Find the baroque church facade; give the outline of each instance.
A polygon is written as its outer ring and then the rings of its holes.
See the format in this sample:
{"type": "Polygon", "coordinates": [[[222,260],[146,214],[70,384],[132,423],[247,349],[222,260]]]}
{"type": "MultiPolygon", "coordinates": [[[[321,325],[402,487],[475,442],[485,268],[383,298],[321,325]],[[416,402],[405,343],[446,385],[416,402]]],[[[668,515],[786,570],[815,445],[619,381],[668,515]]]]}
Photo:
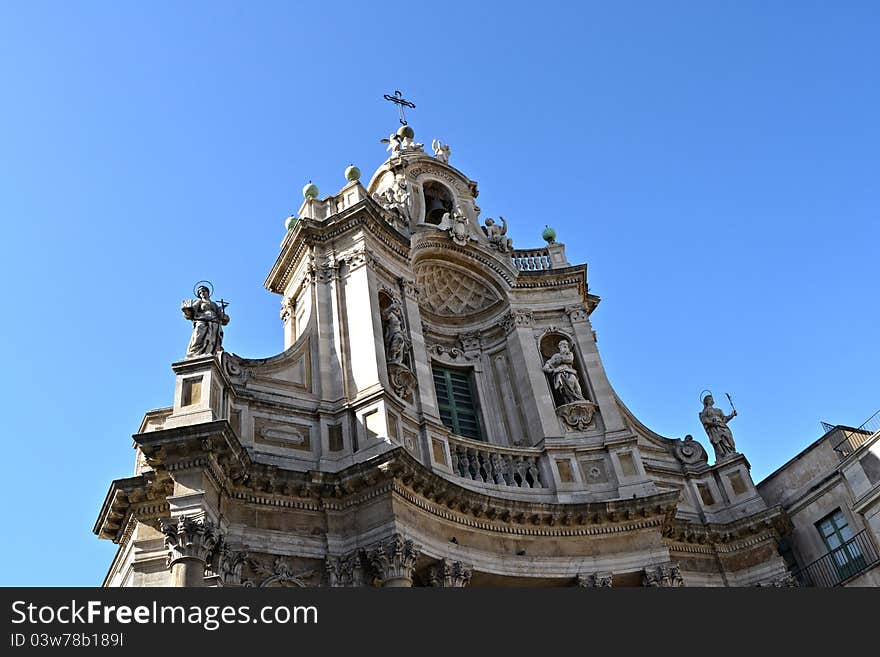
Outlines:
{"type": "Polygon", "coordinates": [[[307,185],[298,217],[293,217],[264,286],[280,297],[285,350],[271,358],[249,359],[223,349],[221,328],[231,319],[205,285],[181,309],[194,328],[186,357],[171,365],[177,377],[172,406],[147,412],[135,437],[135,475],[112,481],[93,531],[119,545],[104,586],[713,586],[790,585],[793,579],[779,548],[793,528],[783,505],[768,505],[755,489],[747,459],[736,450],[724,415],[707,398],[701,416],[716,453],[713,464],[698,440],[664,438],[643,425],[618,397],[606,377],[590,318],[600,301],[589,288],[586,265],[569,263],[551,228],[544,231],[545,247],[514,249],[503,218],[479,220],[478,185],[450,163],[450,147],[435,140],[431,155],[405,124],[387,140],[390,156],[364,185],[355,166],[346,170],[347,185],[322,200],[315,185],[307,185]]]}

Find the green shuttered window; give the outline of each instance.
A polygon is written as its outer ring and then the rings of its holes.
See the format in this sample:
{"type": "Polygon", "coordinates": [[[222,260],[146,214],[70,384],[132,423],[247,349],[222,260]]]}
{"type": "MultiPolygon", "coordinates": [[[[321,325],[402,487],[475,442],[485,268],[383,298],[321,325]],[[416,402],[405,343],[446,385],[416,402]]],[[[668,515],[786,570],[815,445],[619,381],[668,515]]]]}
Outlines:
{"type": "Polygon", "coordinates": [[[457,370],[434,367],[433,374],[441,419],[445,425],[454,433],[466,437],[476,439],[482,439],[475,394],[473,387],[472,378],[469,372],[457,370]]]}

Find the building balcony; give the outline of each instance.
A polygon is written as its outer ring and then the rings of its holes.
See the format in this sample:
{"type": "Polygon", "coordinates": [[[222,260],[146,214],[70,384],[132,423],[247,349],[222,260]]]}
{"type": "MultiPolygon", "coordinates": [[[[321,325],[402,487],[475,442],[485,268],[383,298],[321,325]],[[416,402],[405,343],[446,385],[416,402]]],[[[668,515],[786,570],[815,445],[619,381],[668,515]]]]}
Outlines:
{"type": "Polygon", "coordinates": [[[798,571],[795,576],[800,586],[811,587],[833,587],[843,585],[857,576],[875,566],[880,560],[877,550],[867,530],[863,530],[845,543],[798,571]]]}

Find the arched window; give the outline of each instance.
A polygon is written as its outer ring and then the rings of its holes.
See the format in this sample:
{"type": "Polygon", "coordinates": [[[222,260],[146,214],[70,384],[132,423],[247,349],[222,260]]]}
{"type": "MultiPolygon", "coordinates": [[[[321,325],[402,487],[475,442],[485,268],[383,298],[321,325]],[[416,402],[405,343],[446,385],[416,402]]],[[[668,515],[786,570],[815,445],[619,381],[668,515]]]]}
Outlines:
{"type": "Polygon", "coordinates": [[[454,198],[452,192],[444,185],[435,181],[426,181],[423,187],[423,191],[425,202],[425,215],[424,222],[436,225],[440,224],[445,213],[453,211],[454,203],[454,198]]]}

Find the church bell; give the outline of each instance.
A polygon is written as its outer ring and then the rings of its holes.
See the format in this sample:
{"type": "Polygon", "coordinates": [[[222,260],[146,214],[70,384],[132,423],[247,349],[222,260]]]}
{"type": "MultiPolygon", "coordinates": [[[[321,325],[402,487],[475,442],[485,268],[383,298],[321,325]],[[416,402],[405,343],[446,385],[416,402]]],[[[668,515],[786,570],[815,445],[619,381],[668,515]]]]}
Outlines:
{"type": "Polygon", "coordinates": [[[431,196],[426,199],[426,206],[425,223],[439,224],[441,221],[445,213],[450,211],[446,204],[438,197],[431,196]]]}

